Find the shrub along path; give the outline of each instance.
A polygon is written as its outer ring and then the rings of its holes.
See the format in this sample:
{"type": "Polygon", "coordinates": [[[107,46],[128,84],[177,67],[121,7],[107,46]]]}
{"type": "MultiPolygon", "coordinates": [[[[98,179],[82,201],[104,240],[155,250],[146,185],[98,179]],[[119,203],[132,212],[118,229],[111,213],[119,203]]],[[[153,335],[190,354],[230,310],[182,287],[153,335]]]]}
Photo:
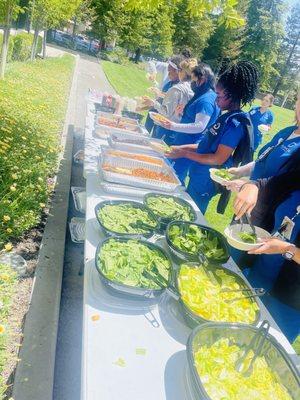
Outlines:
{"type": "Polygon", "coordinates": [[[30,62],[9,64],[5,80],[0,82],[0,221],[0,249],[15,250],[26,259],[29,267],[27,276],[18,280],[10,270],[0,265],[0,299],[6,306],[0,309],[0,399],[6,388],[5,383],[15,366],[22,329],[22,320],[27,311],[34,272],[46,214],[48,197],[53,188],[59,150],[60,135],[63,125],[74,63],[74,56],[65,56],[60,58],[30,62]]]}

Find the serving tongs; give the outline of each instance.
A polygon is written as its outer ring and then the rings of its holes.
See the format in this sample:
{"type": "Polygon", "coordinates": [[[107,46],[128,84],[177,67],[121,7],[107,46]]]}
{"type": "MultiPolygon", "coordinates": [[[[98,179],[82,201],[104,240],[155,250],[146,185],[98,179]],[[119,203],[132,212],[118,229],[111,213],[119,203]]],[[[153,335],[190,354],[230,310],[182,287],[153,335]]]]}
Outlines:
{"type": "Polygon", "coordinates": [[[255,235],[256,239],[257,237],[257,235],[255,227],[252,222],[251,219],[251,215],[249,213],[245,213],[239,220],[240,221],[235,223],[240,224],[240,232],[243,232],[243,228],[244,224],[248,224],[250,227],[254,236],[255,235]]]}
{"type": "Polygon", "coordinates": [[[169,292],[169,293],[174,299],[179,300],[180,296],[180,294],[176,287],[169,282],[165,277],[161,275],[156,265],[154,265],[151,271],[147,270],[144,270],[142,274],[148,279],[150,279],[157,284],[160,288],[165,289],[169,292]]]}
{"type": "Polygon", "coordinates": [[[238,297],[233,299],[225,300],[226,303],[231,303],[240,300],[248,298],[252,298],[261,297],[266,294],[266,290],[263,288],[243,288],[241,289],[225,289],[221,290],[221,293],[239,293],[241,292],[242,294],[245,293],[245,295],[238,297]]]}
{"type": "Polygon", "coordinates": [[[262,355],[263,346],[265,342],[270,328],[270,323],[266,320],[264,320],[259,328],[256,333],[251,340],[248,346],[244,350],[242,355],[235,363],[235,367],[236,371],[242,373],[246,377],[250,377],[253,371],[253,367],[254,363],[257,358],[262,355]],[[249,356],[250,350],[254,353],[251,359],[248,367],[245,366],[245,361],[249,356]]]}
{"type": "Polygon", "coordinates": [[[154,242],[164,237],[164,235],[162,235],[160,229],[160,225],[157,227],[155,227],[146,223],[145,224],[142,220],[138,220],[136,221],[131,223],[128,225],[134,229],[143,229],[154,233],[150,240],[152,242],[154,242]]]}

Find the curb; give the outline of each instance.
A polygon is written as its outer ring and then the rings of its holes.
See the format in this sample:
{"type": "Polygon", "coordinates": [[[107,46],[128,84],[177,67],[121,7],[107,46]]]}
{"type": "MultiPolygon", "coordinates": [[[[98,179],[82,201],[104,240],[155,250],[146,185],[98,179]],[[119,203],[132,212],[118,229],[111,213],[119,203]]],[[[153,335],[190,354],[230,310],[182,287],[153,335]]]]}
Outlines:
{"type": "Polygon", "coordinates": [[[76,94],[77,81],[78,55],[75,64],[65,121],[61,139],[63,150],[59,159],[59,167],[56,184],[49,214],[47,220],[39,253],[37,268],[35,274],[29,310],[26,316],[24,331],[24,338],[19,355],[20,361],[17,366],[14,380],[13,395],[13,400],[52,400],[53,396],[54,369],[60,306],[66,235],[72,163],[73,134],[74,128],[70,123],[74,114],[74,98],[76,94]]]}

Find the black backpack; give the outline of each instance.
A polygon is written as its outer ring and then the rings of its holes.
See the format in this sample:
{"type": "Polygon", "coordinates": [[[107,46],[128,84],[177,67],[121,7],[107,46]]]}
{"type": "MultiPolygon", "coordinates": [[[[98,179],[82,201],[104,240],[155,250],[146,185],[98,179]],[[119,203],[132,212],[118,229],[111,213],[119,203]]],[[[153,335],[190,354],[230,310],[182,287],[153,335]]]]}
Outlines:
{"type": "MultiPolygon", "coordinates": [[[[240,111],[236,111],[222,115],[218,120],[216,124],[209,131],[214,135],[216,135],[222,131],[225,127],[228,122],[235,120],[241,124],[245,133],[244,137],[242,139],[236,148],[232,156],[233,160],[233,166],[236,167],[246,164],[253,161],[254,153],[254,141],[253,128],[249,117],[244,112],[240,111]]],[[[216,184],[216,191],[221,194],[217,207],[217,212],[223,215],[230,199],[231,193],[223,186],[217,183],[216,184]]]]}

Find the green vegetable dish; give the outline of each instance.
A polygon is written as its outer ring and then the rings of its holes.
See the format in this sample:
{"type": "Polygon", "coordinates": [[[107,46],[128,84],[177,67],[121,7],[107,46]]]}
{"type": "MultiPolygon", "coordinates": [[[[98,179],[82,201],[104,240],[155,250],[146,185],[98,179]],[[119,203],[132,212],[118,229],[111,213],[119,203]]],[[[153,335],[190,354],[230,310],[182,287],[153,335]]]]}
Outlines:
{"type": "Polygon", "coordinates": [[[253,233],[245,232],[241,232],[240,234],[239,232],[239,237],[243,242],[251,244],[256,244],[257,242],[257,235],[253,233]]]}
{"type": "Polygon", "coordinates": [[[159,274],[169,281],[171,266],[169,261],[162,251],[157,248],[152,247],[138,240],[130,239],[122,241],[112,238],[103,244],[97,256],[97,265],[103,275],[109,280],[129,286],[150,289],[161,289],[161,287],[154,282],[143,275],[144,271],[158,270],[159,274]]]}
{"type": "Polygon", "coordinates": [[[219,169],[214,172],[216,176],[217,176],[226,180],[233,180],[237,178],[232,174],[227,171],[229,170],[223,169],[219,169]]]}
{"type": "MultiPolygon", "coordinates": [[[[286,387],[280,381],[278,376],[267,363],[264,356],[258,356],[253,365],[253,370],[250,376],[245,376],[243,372],[238,372],[235,367],[236,362],[244,353],[244,349],[235,344],[234,338],[224,338],[217,340],[212,346],[201,346],[194,354],[194,358],[195,366],[204,387],[211,400],[248,400],[252,399],[263,400],[293,400],[286,387]]],[[[245,371],[253,357],[254,353],[250,351],[249,356],[245,361],[245,371]]]]}
{"type": "Polygon", "coordinates": [[[115,233],[122,234],[143,234],[151,232],[156,228],[158,223],[147,209],[142,205],[135,205],[131,203],[121,202],[123,203],[107,204],[101,207],[96,210],[97,216],[104,228],[115,233]]]}
{"type": "Polygon", "coordinates": [[[172,224],[168,230],[168,237],[174,247],[178,249],[187,254],[194,255],[201,253],[205,255],[209,259],[216,261],[224,260],[227,256],[227,252],[219,237],[212,231],[203,229],[195,224],[172,224]]]}
{"type": "Polygon", "coordinates": [[[187,203],[176,198],[176,197],[160,195],[149,195],[145,198],[144,202],[151,210],[157,217],[170,220],[174,220],[195,221],[195,214],[191,206],[187,203]]]}

